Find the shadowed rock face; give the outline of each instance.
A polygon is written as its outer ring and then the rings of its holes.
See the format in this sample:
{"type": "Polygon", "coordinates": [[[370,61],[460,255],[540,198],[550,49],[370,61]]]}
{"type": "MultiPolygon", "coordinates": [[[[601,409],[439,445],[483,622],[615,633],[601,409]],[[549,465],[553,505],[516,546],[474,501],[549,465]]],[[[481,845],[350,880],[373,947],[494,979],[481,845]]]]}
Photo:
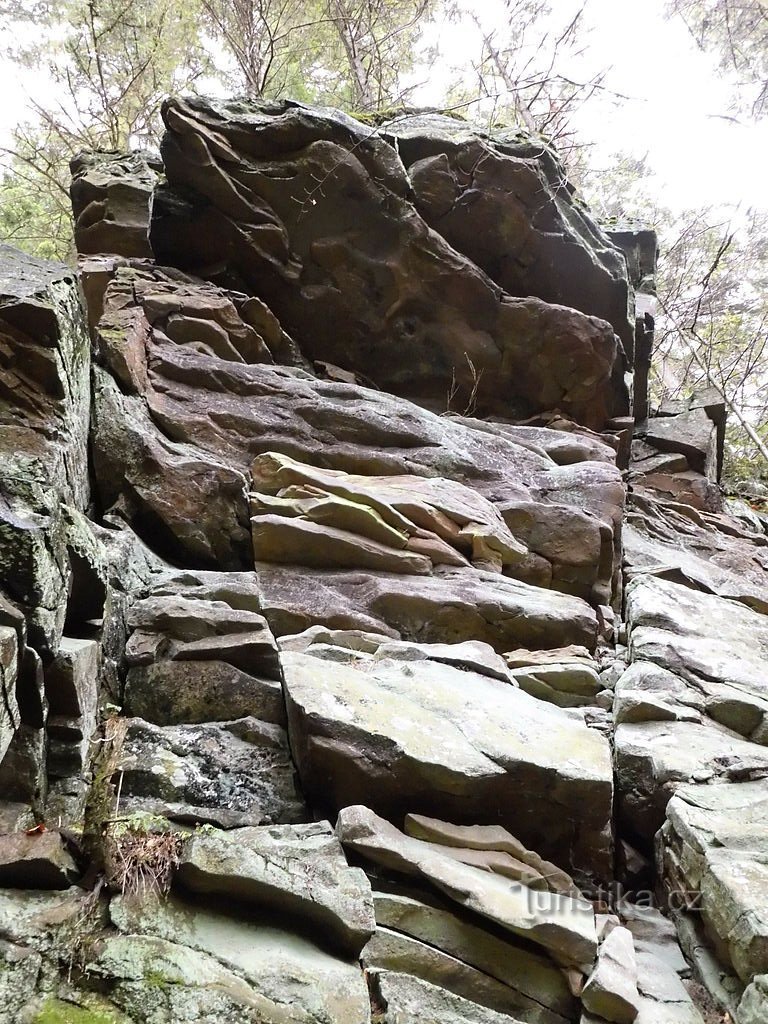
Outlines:
{"type": "MultiPolygon", "coordinates": [[[[162,146],[169,187],[157,190],[150,238],[157,258],[263,296],[306,354],[364,374],[380,386],[440,410],[447,407],[522,417],[544,409],[559,408],[586,425],[600,428],[608,418],[627,411],[620,355],[611,325],[571,309],[541,301],[527,285],[516,299],[430,227],[413,205],[412,184],[395,150],[379,136],[338,112],[313,110],[293,103],[252,105],[171,100],[162,109],[167,129],[162,146]]],[[[626,278],[616,289],[627,293],[626,278]]]]}
{"type": "Polygon", "coordinates": [[[425,221],[451,245],[481,268],[510,296],[537,296],[548,302],[568,306],[610,322],[631,360],[634,346],[634,296],[628,280],[625,259],[608,237],[598,230],[578,201],[556,156],[543,141],[536,144],[519,133],[505,132],[490,136],[455,119],[436,114],[401,117],[382,126],[382,134],[396,143],[414,191],[416,208],[425,221]]]}
{"type": "Polygon", "coordinates": [[[111,253],[127,257],[151,257],[152,253],[147,235],[149,208],[154,187],[159,175],[143,154],[100,153],[80,152],[70,163],[72,178],[70,193],[75,223],[75,244],[79,254],[111,253]]]}

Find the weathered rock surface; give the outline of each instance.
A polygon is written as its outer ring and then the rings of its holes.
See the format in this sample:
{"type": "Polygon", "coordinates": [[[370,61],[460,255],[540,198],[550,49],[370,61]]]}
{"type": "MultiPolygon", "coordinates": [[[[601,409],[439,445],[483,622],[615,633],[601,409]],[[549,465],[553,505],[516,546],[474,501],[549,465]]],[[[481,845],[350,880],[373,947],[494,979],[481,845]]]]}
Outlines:
{"type": "Polygon", "coordinates": [[[382,1008],[381,1020],[387,1024],[430,1024],[438,1020],[443,1024],[515,1024],[523,1018],[515,1018],[507,1013],[500,1013],[461,997],[442,987],[409,975],[387,970],[368,969],[369,983],[373,985],[377,1004],[382,1008]]]}
{"type": "Polygon", "coordinates": [[[671,890],[687,892],[689,905],[698,908],[717,951],[747,985],[755,976],[768,973],[768,918],[765,895],[768,879],[764,846],[768,816],[768,782],[758,781],[728,785],[686,786],[678,791],[667,809],[667,820],[659,835],[659,853],[667,886],[671,890]]]}
{"type": "Polygon", "coordinates": [[[87,447],[90,398],[90,348],[74,273],[70,268],[28,256],[0,243],[0,458],[0,586],[26,614],[32,641],[42,649],[57,649],[75,582],[74,562],[80,558],[88,569],[86,549],[88,527],[81,515],[89,499],[87,447]]]}
{"type": "Polygon", "coordinates": [[[370,1021],[370,1006],[363,975],[357,963],[335,958],[306,937],[285,929],[279,924],[242,919],[176,897],[137,906],[120,897],[112,901],[110,913],[112,921],[124,938],[114,947],[107,946],[107,960],[101,964],[108,974],[133,982],[123,999],[136,1010],[140,995],[154,969],[155,956],[159,954],[161,974],[179,978],[178,956],[184,956],[188,965],[182,975],[199,985],[206,974],[222,980],[222,966],[230,977],[219,993],[252,1013],[251,1017],[269,1024],[282,1022],[344,1024],[354,1021],[366,1024],[370,1021]],[[201,957],[188,958],[190,950],[202,955],[202,965],[208,969],[195,977],[201,957]],[[109,963],[112,955],[118,963],[109,963]]]}
{"type": "Polygon", "coordinates": [[[412,811],[470,824],[479,820],[509,827],[525,842],[565,867],[602,876],[608,871],[611,855],[610,821],[612,790],[610,751],[604,737],[581,722],[499,680],[432,662],[399,661],[389,644],[386,658],[332,663],[309,654],[284,653],[282,659],[293,748],[304,789],[312,799],[335,810],[367,799],[380,812],[395,820],[412,811]]]}
{"type": "Polygon", "coordinates": [[[520,883],[458,861],[438,845],[407,837],[366,807],[344,807],[338,816],[337,828],[344,847],[361,854],[375,863],[402,873],[423,878],[460,905],[545,949],[561,964],[581,966],[592,962],[598,948],[593,909],[582,897],[565,896],[545,890],[532,890],[520,883]]]}
{"type": "Polygon", "coordinates": [[[111,152],[81,152],[70,163],[72,178],[70,189],[75,225],[75,244],[79,254],[107,253],[130,257],[152,257],[148,239],[149,211],[153,189],[158,180],[158,165],[139,152],[128,155],[111,152]]]}
{"type": "Polygon", "coordinates": [[[489,134],[454,119],[410,114],[374,130],[340,113],[289,103],[166,102],[166,164],[112,153],[77,158],[73,191],[85,313],[72,271],[1,250],[0,268],[0,884],[80,889],[0,888],[0,1016],[103,1024],[459,1022],[538,1024],[702,1024],[683,983],[698,1000],[701,982],[737,1024],[763,1019],[767,970],[765,832],[768,541],[763,518],[719,493],[725,405],[714,392],[649,409],[655,239],[634,231],[602,234],[564,180],[549,149],[514,133],[489,134]],[[623,371],[634,369],[634,425],[623,371]],[[645,908],[654,889],[666,912],[645,908]]]}
{"type": "Polygon", "coordinates": [[[581,600],[552,593],[490,572],[443,569],[430,576],[406,577],[396,574],[353,572],[315,572],[299,567],[258,566],[263,598],[263,611],[276,636],[297,633],[319,623],[331,629],[373,631],[408,641],[424,643],[462,643],[468,640],[480,640],[500,652],[529,643],[548,648],[574,643],[594,647],[597,637],[597,620],[594,611],[581,600]]]}
{"type": "MultiPolygon", "coordinates": [[[[446,901],[425,903],[410,897],[382,892],[373,892],[377,926],[416,940],[474,969],[465,975],[468,981],[466,992],[482,989],[482,985],[473,986],[471,982],[484,975],[494,979],[509,991],[496,986],[488,986],[502,1004],[522,1020],[536,1024],[555,1024],[574,1015],[577,1003],[569,989],[563,972],[546,954],[527,946],[525,942],[516,943],[512,934],[501,936],[488,929],[479,919],[471,920],[459,914],[446,901]]],[[[428,983],[437,980],[436,975],[429,976],[427,954],[420,960],[424,972],[419,976],[428,983]]],[[[409,977],[418,975],[418,966],[412,961],[402,964],[409,977]]]]}
{"type": "Polygon", "coordinates": [[[230,722],[158,727],[135,717],[129,720],[125,742],[116,769],[122,780],[123,803],[128,811],[141,811],[189,824],[210,823],[225,828],[305,820],[307,811],[295,784],[295,773],[285,732],[278,726],[249,717],[230,722]]]}
{"type": "Polygon", "coordinates": [[[585,983],[581,998],[586,1010],[598,1017],[621,1024],[631,1024],[637,1017],[640,1009],[634,946],[631,933],[625,928],[615,927],[602,942],[595,967],[585,983]]]}
{"type": "Polygon", "coordinates": [[[375,929],[375,922],[369,884],[362,870],[348,867],[338,839],[326,821],[314,824],[237,829],[227,833],[208,833],[191,837],[185,845],[177,876],[179,883],[192,892],[217,895],[247,905],[269,907],[287,918],[293,917],[305,922],[325,941],[356,957],[375,929]]]}
{"type": "Polygon", "coordinates": [[[402,117],[383,127],[384,136],[396,138],[398,151],[408,171],[419,213],[449,244],[469,258],[512,296],[534,295],[547,301],[572,307],[610,322],[631,358],[634,338],[634,296],[628,283],[626,261],[612,243],[574,203],[572,190],[554,152],[512,132],[490,136],[452,117],[431,114],[402,117]],[[561,268],[557,276],[551,273],[553,265],[561,268]]]}
{"type": "Polygon", "coordinates": [[[0,835],[0,887],[28,889],[66,889],[82,875],[75,862],[65,847],[61,836],[57,831],[45,831],[29,834],[22,832],[0,835]]]}
{"type": "Polygon", "coordinates": [[[531,297],[513,298],[427,226],[408,199],[411,183],[395,150],[370,130],[338,112],[318,111],[293,103],[239,105],[174,99],[163,105],[166,133],[161,147],[169,186],[156,192],[150,240],[157,257],[197,273],[220,261],[219,281],[261,294],[308,355],[367,375],[383,388],[442,407],[455,380],[458,402],[473,404],[479,412],[521,416],[557,407],[589,426],[600,428],[607,418],[626,411],[621,364],[612,328],[603,321],[531,297]],[[408,360],[389,359],[392,343],[407,347],[408,360]]]}

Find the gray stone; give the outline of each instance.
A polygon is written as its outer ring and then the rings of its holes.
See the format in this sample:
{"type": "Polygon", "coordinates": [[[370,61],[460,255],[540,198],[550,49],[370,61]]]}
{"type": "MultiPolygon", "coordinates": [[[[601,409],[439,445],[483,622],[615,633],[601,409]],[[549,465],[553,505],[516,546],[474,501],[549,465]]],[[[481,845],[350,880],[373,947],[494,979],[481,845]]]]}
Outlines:
{"type": "Polygon", "coordinates": [[[562,711],[496,679],[433,662],[402,662],[390,659],[364,663],[332,664],[309,655],[286,652],[282,656],[292,748],[308,798],[334,810],[362,801],[370,801],[376,810],[396,820],[412,810],[461,823],[494,822],[515,830],[520,840],[563,866],[606,876],[611,860],[610,822],[612,789],[610,753],[606,739],[562,711]]]}
{"type": "Polygon", "coordinates": [[[765,845],[768,823],[768,782],[762,780],[729,785],[686,786],[678,790],[667,809],[667,820],[658,837],[659,862],[665,885],[672,892],[687,891],[691,900],[699,903],[703,919],[720,955],[731,964],[744,983],[748,984],[755,975],[768,973],[768,916],[766,912],[768,880],[765,845]]]}
{"type": "Polygon", "coordinates": [[[0,761],[2,761],[21,722],[21,718],[17,698],[17,682],[19,671],[19,661],[18,638],[16,630],[8,626],[0,625],[0,761]]]}
{"type": "Polygon", "coordinates": [[[381,1018],[382,1024],[434,1024],[438,1021],[442,1024],[518,1024],[531,1018],[510,1016],[507,1012],[500,1013],[455,994],[444,988],[407,974],[383,970],[369,970],[369,980],[373,985],[377,1003],[382,1009],[381,1018]]]}
{"type": "Polygon", "coordinates": [[[337,830],[345,847],[382,866],[427,880],[461,906],[544,948],[563,965],[591,965],[597,950],[594,915],[591,905],[583,899],[564,896],[544,890],[533,890],[520,883],[457,861],[445,853],[440,846],[405,836],[394,827],[364,807],[345,807],[338,816],[337,830]]]}
{"type": "Polygon", "coordinates": [[[73,270],[68,267],[32,257],[4,244],[0,245],[0,349],[4,353],[0,373],[0,424],[3,439],[0,445],[0,584],[27,617],[32,645],[55,651],[62,633],[74,577],[71,555],[79,528],[74,521],[86,506],[89,498],[87,451],[89,402],[90,345],[73,270]]]}
{"type": "Polygon", "coordinates": [[[586,1010],[606,1020],[622,1024],[632,1024],[639,1012],[639,996],[637,986],[637,968],[632,935],[625,927],[614,927],[602,941],[595,966],[584,986],[581,997],[586,1010]]]}
{"type": "Polygon", "coordinates": [[[407,896],[374,891],[374,906],[378,925],[403,934],[435,948],[493,978],[517,993],[518,1002],[513,1012],[523,1020],[538,1024],[556,1024],[573,1016],[576,1001],[569,989],[563,972],[544,954],[515,941],[511,934],[503,938],[482,926],[478,919],[470,920],[443,906],[422,902],[407,896]]]}
{"type": "MultiPolygon", "coordinates": [[[[276,924],[237,918],[172,896],[164,900],[145,899],[138,903],[119,897],[112,900],[110,907],[111,919],[120,932],[129,938],[140,935],[179,945],[211,958],[250,987],[254,994],[251,1005],[265,1024],[282,1024],[286,1021],[298,1024],[369,1024],[370,1008],[364,978],[358,964],[331,956],[311,941],[276,924]]],[[[135,956],[127,941],[122,947],[127,969],[132,962],[143,971],[149,967],[151,948],[138,945],[135,956]]],[[[230,981],[224,989],[225,994],[234,982],[230,981]]],[[[167,969],[161,957],[161,971],[167,969]]]]}
{"type": "Polygon", "coordinates": [[[194,835],[185,842],[177,873],[177,880],[189,890],[276,910],[288,920],[294,917],[350,956],[357,956],[375,929],[375,923],[369,882],[361,869],[348,867],[338,839],[327,822],[239,829],[224,833],[208,832],[194,835]]]}
{"type": "Polygon", "coordinates": [[[60,834],[55,831],[45,830],[31,834],[22,832],[0,835],[0,886],[10,888],[41,889],[66,889],[82,875],[66,848],[60,834]]]}
{"type": "Polygon", "coordinates": [[[141,810],[186,823],[211,823],[226,828],[303,820],[307,816],[304,804],[296,788],[294,770],[285,733],[278,726],[247,718],[227,723],[184,725],[160,727],[135,718],[129,720],[125,742],[116,768],[115,783],[122,776],[122,806],[128,811],[141,810]]]}

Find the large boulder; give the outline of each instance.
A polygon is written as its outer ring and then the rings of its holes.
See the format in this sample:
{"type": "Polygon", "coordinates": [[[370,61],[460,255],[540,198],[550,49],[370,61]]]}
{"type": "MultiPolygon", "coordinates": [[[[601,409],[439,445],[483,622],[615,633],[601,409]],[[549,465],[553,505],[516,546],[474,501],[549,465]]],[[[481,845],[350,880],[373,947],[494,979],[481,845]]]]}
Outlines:
{"type": "Polygon", "coordinates": [[[333,110],[316,111],[293,102],[237,104],[171,98],[163,106],[166,133],[161,147],[169,186],[156,191],[150,239],[157,258],[196,272],[209,271],[219,281],[263,297],[308,356],[366,374],[380,386],[439,408],[521,416],[559,407],[579,421],[598,428],[627,409],[620,354],[610,324],[561,305],[553,305],[531,296],[513,298],[427,225],[410,201],[411,183],[394,147],[353,119],[333,110]],[[404,349],[408,358],[391,358],[404,349]]]}
{"type": "Polygon", "coordinates": [[[150,204],[153,190],[159,178],[158,163],[140,152],[125,154],[114,152],[83,152],[78,154],[70,161],[71,181],[70,190],[74,219],[75,245],[79,254],[111,253],[127,257],[152,257],[148,237],[150,204]]]}
{"type": "Polygon", "coordinates": [[[436,114],[414,114],[383,123],[383,136],[394,139],[414,189],[416,208],[427,223],[454,248],[468,257],[510,295],[534,295],[549,302],[571,307],[610,322],[631,359],[634,339],[634,293],[630,285],[624,253],[591,219],[584,206],[575,201],[573,188],[554,151],[539,139],[529,139],[517,130],[490,134],[455,117],[436,114]]]}
{"type": "Polygon", "coordinates": [[[603,736],[560,709],[540,701],[498,678],[428,660],[412,662],[408,648],[401,653],[395,643],[386,643],[381,656],[337,648],[326,657],[321,646],[304,654],[283,652],[282,659],[292,744],[304,788],[311,801],[334,810],[362,801],[396,821],[408,812],[418,812],[468,824],[501,824],[562,867],[605,878],[610,871],[612,776],[609,746],[603,736]]]}

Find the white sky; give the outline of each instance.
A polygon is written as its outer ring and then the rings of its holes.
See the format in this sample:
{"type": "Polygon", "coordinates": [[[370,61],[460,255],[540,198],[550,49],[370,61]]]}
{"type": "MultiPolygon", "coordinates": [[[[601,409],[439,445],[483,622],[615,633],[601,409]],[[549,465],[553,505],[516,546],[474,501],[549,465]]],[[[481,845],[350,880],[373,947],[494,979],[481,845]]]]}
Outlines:
{"type": "MultiPolygon", "coordinates": [[[[728,85],[716,72],[714,56],[699,52],[680,20],[666,21],[662,15],[665,0],[588,0],[589,49],[584,59],[584,73],[610,67],[605,85],[633,99],[619,102],[594,99],[578,118],[584,135],[595,142],[595,165],[608,166],[611,154],[620,151],[647,158],[656,175],[649,187],[660,195],[667,206],[682,207],[710,203],[740,203],[747,206],[768,207],[765,166],[768,162],[768,118],[761,125],[735,124],[717,115],[728,115],[728,85]]],[[[6,59],[0,65],[0,146],[8,145],[11,129],[25,115],[27,91],[39,89],[44,77],[38,72],[24,73],[6,59]]],[[[455,26],[439,31],[446,63],[432,67],[429,85],[417,94],[423,102],[437,101],[451,76],[450,65],[466,59],[470,39],[466,26],[455,26]]],[[[576,5],[574,0],[550,0],[559,23],[565,21],[576,5]]],[[[487,16],[500,0],[466,0],[487,16]]],[[[14,40],[0,38],[0,53],[14,40]]]]}
{"type": "MultiPolygon", "coordinates": [[[[583,79],[609,68],[604,84],[614,91],[632,98],[624,101],[593,98],[576,118],[585,138],[595,143],[593,164],[608,167],[612,153],[623,152],[639,157],[646,155],[655,175],[648,187],[661,196],[665,205],[682,208],[709,203],[739,203],[749,206],[768,207],[765,167],[768,160],[768,118],[760,125],[734,123],[722,117],[729,114],[729,84],[717,72],[715,56],[699,51],[681,20],[663,18],[665,0],[587,0],[588,49],[579,68],[583,79]]],[[[471,38],[466,26],[441,26],[438,42],[449,63],[459,64],[467,59],[471,38]]],[[[438,102],[449,72],[436,66],[429,82],[417,95],[425,103],[438,102]]],[[[563,26],[581,4],[576,0],[550,0],[556,25],[563,26]]],[[[473,6],[491,25],[494,21],[493,11],[502,0],[461,0],[465,7],[473,6]]]]}

